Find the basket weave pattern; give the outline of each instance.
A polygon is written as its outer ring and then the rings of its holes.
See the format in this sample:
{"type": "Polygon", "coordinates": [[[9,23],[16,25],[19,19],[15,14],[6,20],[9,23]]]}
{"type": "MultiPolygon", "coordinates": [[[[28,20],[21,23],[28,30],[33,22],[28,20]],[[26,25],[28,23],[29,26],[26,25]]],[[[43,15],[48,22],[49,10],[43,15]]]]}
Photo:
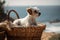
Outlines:
{"type": "Polygon", "coordinates": [[[1,31],[0,34],[0,40],[5,40],[5,31],[1,31]]]}
{"type": "Polygon", "coordinates": [[[42,33],[45,28],[46,27],[21,27],[17,28],[12,28],[12,31],[9,31],[7,32],[8,40],[21,40],[19,39],[24,40],[40,40],[41,38],[42,33]]]}

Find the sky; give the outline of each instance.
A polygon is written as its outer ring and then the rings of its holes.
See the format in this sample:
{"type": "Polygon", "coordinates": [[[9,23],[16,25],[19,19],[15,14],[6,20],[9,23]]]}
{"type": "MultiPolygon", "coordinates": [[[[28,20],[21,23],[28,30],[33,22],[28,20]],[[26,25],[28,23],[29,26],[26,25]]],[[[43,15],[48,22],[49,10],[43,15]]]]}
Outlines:
{"type": "Polygon", "coordinates": [[[25,6],[38,5],[60,5],[60,0],[4,0],[6,1],[5,6],[8,6],[6,5],[11,6],[25,6]]]}

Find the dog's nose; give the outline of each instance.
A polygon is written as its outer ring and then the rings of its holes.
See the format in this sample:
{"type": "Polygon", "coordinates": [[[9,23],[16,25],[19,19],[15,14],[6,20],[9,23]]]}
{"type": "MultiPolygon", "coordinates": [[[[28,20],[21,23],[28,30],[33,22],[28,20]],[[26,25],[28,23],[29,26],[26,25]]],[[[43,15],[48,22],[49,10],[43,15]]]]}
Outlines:
{"type": "Polygon", "coordinates": [[[39,13],[39,17],[41,15],[40,11],[39,13]]]}

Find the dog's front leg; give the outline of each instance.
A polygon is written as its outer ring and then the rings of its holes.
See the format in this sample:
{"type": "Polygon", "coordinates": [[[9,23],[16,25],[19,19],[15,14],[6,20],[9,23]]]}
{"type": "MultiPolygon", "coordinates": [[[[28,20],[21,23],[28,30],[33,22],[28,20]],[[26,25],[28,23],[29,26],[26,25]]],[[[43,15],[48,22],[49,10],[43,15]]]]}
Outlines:
{"type": "Polygon", "coordinates": [[[30,27],[32,26],[28,23],[26,23],[25,27],[30,27]]]}

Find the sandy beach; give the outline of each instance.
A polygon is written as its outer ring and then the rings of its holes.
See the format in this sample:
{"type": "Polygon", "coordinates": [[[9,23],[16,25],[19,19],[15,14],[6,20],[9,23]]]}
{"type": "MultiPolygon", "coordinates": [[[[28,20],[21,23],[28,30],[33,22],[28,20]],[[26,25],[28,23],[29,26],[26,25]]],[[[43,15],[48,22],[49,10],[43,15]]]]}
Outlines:
{"type": "Polygon", "coordinates": [[[43,32],[41,39],[44,40],[60,40],[60,33],[48,32],[43,32]]]}

